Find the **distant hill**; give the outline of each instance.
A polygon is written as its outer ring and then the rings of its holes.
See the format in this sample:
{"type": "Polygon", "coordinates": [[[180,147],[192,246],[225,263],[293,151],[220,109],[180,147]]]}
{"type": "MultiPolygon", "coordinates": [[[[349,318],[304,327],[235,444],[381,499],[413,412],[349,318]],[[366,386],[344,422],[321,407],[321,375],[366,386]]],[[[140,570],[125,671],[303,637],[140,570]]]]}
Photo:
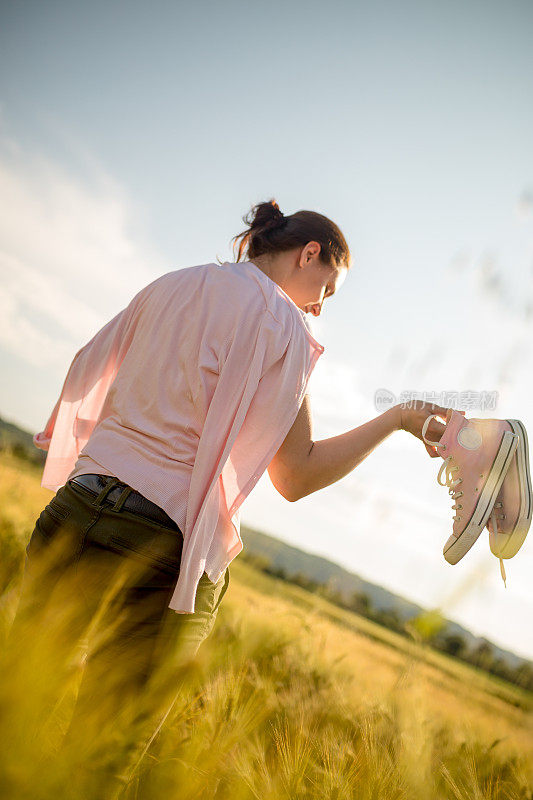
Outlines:
{"type": "Polygon", "coordinates": [[[43,465],[46,459],[46,452],[36,447],[33,443],[33,435],[14,424],[0,417],[0,451],[7,450],[24,459],[38,465],[43,465]]]}
{"type": "Polygon", "coordinates": [[[374,606],[381,610],[395,609],[404,620],[418,615],[423,611],[421,607],[377,585],[366,581],[357,575],[348,571],[339,565],[322,557],[306,552],[262,532],[242,525],[241,534],[249,553],[268,557],[276,568],[282,568],[289,574],[299,573],[336,589],[347,599],[355,592],[363,592],[369,596],[374,606]]]}
{"type": "MultiPolygon", "coordinates": [[[[395,610],[403,621],[407,621],[422,614],[425,609],[386,589],[365,580],[337,564],[322,557],[308,553],[255,529],[241,525],[241,535],[248,554],[266,557],[271,561],[273,567],[284,570],[288,575],[301,574],[318,582],[337,590],[348,600],[355,592],[363,592],[369,597],[374,607],[382,611],[395,610]]],[[[509,651],[502,649],[483,637],[477,637],[455,622],[447,621],[444,633],[461,636],[469,648],[473,649],[483,643],[489,644],[496,657],[502,658],[508,666],[514,668],[524,663],[524,659],[509,651]]]]}
{"type": "MultiPolygon", "coordinates": [[[[394,610],[404,622],[422,614],[425,610],[416,604],[382,587],[367,581],[337,564],[322,557],[308,553],[258,530],[242,525],[241,534],[248,554],[265,557],[269,559],[273,567],[284,570],[289,575],[300,574],[339,591],[344,597],[349,598],[356,592],[364,593],[369,597],[375,609],[384,611],[394,610]]],[[[0,417],[0,450],[8,450],[30,462],[40,465],[45,464],[46,452],[35,447],[32,434],[5,420],[0,417]]],[[[472,649],[483,643],[489,644],[496,656],[501,658],[512,668],[524,663],[524,659],[509,651],[501,649],[485,638],[476,637],[457,623],[447,621],[445,633],[460,635],[468,647],[472,649]]]]}

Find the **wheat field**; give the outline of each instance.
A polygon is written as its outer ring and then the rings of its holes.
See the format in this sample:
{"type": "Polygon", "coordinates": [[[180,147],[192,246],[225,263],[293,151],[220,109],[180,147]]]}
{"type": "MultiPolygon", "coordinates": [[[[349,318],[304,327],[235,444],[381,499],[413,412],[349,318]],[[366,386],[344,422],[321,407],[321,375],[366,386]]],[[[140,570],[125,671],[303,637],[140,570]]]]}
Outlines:
{"type": "Polygon", "coordinates": [[[84,648],[60,634],[55,622],[65,609],[16,637],[10,634],[17,603],[25,548],[37,517],[53,494],[39,486],[40,470],[5,453],[0,460],[0,540],[2,547],[0,625],[2,648],[0,683],[0,796],[14,800],[133,798],[196,800],[294,800],[301,798],[376,800],[425,800],[436,798],[513,800],[533,798],[533,705],[531,695],[428,648],[423,642],[405,639],[300,588],[258,572],[238,558],[232,563],[230,584],[213,631],[194,659],[181,667],[163,664],[156,684],[124,709],[119,725],[116,718],[87,720],[83,738],[73,748],[63,741],[83,670],[84,648]]]}

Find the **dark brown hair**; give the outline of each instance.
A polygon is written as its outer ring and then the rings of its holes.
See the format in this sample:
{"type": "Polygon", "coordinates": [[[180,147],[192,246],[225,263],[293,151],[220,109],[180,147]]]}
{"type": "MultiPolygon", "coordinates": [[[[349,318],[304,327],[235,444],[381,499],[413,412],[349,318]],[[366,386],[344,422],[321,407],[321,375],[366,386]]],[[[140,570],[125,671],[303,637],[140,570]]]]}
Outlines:
{"type": "Polygon", "coordinates": [[[317,241],[321,246],[320,261],[329,266],[351,267],[351,257],[348,245],[342,232],[334,222],[322,214],[307,210],[301,210],[284,217],[275,199],[252,206],[250,212],[242,218],[249,228],[233,237],[234,247],[239,243],[235,261],[251,260],[258,256],[286,251],[298,247],[304,247],[309,241],[317,241]]]}

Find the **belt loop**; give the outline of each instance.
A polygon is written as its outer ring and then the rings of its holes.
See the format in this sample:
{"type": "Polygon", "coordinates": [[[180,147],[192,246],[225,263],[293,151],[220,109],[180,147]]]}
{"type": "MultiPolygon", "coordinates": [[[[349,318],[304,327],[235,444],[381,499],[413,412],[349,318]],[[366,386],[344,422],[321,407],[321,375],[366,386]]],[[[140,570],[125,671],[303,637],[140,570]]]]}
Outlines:
{"type": "Polygon", "coordinates": [[[93,502],[93,505],[98,506],[103,505],[104,500],[107,495],[116,485],[120,483],[119,478],[112,478],[102,490],[93,502]]]}
{"type": "Polygon", "coordinates": [[[130,486],[126,486],[116,501],[114,506],[109,510],[115,512],[120,512],[126,500],[130,494],[134,491],[130,486]]]}

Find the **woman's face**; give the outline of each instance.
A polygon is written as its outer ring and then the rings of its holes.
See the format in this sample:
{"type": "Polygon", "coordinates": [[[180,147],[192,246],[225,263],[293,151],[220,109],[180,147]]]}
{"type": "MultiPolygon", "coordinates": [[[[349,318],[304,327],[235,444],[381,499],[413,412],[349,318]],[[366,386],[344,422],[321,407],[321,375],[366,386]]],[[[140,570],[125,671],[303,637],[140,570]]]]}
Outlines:
{"type": "Polygon", "coordinates": [[[302,310],[306,313],[311,313],[315,316],[319,316],[321,312],[323,303],[326,298],[332,296],[341,286],[347,275],[347,268],[338,266],[330,267],[319,261],[319,254],[304,248],[298,265],[287,282],[287,289],[284,285],[284,290],[298,306],[302,310]]]}

